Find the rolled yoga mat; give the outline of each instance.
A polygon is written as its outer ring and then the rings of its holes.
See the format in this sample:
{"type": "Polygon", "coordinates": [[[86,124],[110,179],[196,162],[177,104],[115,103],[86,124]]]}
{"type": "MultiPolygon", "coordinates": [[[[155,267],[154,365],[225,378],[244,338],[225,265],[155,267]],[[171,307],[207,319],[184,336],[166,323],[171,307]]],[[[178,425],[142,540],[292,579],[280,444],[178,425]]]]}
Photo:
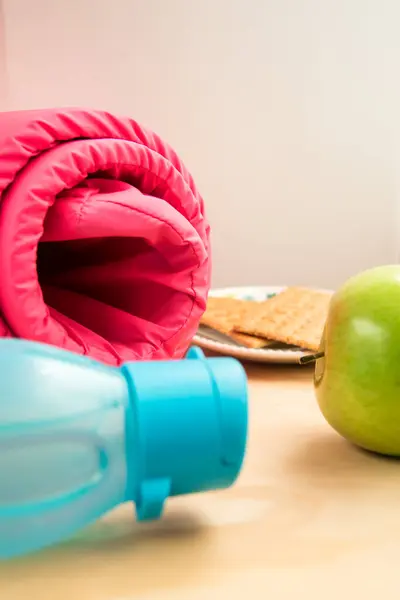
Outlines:
{"type": "Polygon", "coordinates": [[[105,112],[76,109],[50,109],[5,113],[0,113],[0,336],[23,338],[61,347],[115,365],[128,360],[179,358],[185,354],[204,310],[210,281],[209,228],[204,212],[203,201],[187,169],[174,151],[156,135],[129,118],[120,118],[105,112]]]}

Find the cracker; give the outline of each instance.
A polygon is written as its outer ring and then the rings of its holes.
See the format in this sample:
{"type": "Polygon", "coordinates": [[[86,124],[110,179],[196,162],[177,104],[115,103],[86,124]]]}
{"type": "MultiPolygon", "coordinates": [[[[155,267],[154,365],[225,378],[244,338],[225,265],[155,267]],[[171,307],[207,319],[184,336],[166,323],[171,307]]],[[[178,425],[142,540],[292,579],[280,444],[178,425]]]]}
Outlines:
{"type": "Polygon", "coordinates": [[[332,293],[297,287],[291,287],[265,302],[261,303],[246,314],[234,324],[234,330],[238,332],[262,337],[279,342],[309,350],[318,350],[332,295],[332,293]]]}
{"type": "Polygon", "coordinates": [[[241,322],[247,312],[252,310],[257,303],[252,301],[223,297],[209,297],[206,310],[201,319],[201,324],[216,330],[230,337],[245,347],[258,349],[270,345],[269,341],[258,336],[241,332],[237,332],[233,330],[235,324],[241,322]]]}
{"type": "Polygon", "coordinates": [[[239,343],[249,348],[258,349],[264,348],[272,344],[273,342],[263,338],[251,335],[245,334],[239,332],[231,331],[229,334],[230,337],[239,343]]]}

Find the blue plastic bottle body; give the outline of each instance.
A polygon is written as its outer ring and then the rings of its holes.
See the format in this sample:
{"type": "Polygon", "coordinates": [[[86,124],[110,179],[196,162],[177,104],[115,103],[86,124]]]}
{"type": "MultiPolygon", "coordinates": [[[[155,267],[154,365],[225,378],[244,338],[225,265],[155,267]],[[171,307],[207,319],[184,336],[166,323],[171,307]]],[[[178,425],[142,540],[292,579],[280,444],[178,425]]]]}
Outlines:
{"type": "Polygon", "coordinates": [[[128,395],[126,382],[119,370],[105,367],[96,362],[45,346],[10,340],[1,343],[0,364],[1,379],[0,394],[0,559],[29,552],[67,538],[126,499],[127,483],[127,472],[125,438],[125,414],[128,403],[128,395]]]}
{"type": "Polygon", "coordinates": [[[203,354],[194,348],[187,357],[193,360],[125,364],[121,369],[107,367],[87,358],[44,345],[16,340],[2,340],[0,344],[0,558],[8,558],[42,548],[68,538],[124,501],[135,502],[138,520],[157,518],[161,515],[165,500],[171,496],[228,487],[236,480],[242,466],[247,438],[247,384],[244,370],[237,361],[226,358],[203,360],[203,354]]]}

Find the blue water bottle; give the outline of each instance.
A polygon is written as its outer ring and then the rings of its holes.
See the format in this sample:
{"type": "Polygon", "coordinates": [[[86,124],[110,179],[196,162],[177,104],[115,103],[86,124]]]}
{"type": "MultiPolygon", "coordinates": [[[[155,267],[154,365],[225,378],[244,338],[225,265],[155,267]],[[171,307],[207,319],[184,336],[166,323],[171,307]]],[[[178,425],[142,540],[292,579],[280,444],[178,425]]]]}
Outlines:
{"type": "Polygon", "coordinates": [[[1,340],[0,345],[0,558],[7,558],[34,551],[67,538],[121,503],[135,502],[137,518],[141,520],[159,518],[167,497],[228,487],[235,481],[240,471],[245,451],[247,432],[247,383],[244,371],[237,361],[227,358],[205,359],[200,350],[192,349],[185,360],[176,361],[128,363],[119,368],[105,366],[93,360],[49,346],[18,340],[1,340]]]}

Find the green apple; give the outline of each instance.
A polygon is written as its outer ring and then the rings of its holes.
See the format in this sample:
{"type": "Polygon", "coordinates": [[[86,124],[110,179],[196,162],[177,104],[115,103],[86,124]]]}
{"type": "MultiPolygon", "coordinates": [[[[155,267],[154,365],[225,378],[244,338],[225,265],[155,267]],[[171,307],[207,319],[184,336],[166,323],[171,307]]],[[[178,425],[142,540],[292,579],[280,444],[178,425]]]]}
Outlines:
{"type": "Polygon", "coordinates": [[[348,280],[333,296],[322,339],[320,351],[322,356],[316,360],[314,382],[318,404],[328,423],[340,434],[355,444],[368,450],[387,455],[400,456],[400,265],[375,268],[364,272],[348,280]]]}

